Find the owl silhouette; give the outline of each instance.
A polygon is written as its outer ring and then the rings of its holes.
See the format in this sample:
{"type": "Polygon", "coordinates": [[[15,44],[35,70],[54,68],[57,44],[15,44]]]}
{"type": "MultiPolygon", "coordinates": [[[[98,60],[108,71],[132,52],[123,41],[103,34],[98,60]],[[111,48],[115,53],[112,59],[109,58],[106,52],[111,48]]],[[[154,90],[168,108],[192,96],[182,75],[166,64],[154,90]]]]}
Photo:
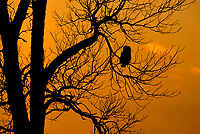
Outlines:
{"type": "Polygon", "coordinates": [[[121,67],[126,67],[126,64],[127,66],[130,62],[131,58],[131,47],[127,46],[124,46],[123,48],[123,52],[122,50],[120,59],[121,67]]]}

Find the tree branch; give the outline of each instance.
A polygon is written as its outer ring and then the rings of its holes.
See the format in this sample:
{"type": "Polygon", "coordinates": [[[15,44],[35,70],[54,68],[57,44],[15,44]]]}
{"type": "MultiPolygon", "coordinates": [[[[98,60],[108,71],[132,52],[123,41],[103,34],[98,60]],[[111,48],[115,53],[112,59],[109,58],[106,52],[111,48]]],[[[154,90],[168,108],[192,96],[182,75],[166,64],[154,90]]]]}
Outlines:
{"type": "Polygon", "coordinates": [[[4,130],[5,134],[7,132],[15,132],[13,130],[5,128],[6,127],[0,126],[1,131],[2,130],[4,130]]]}
{"type": "Polygon", "coordinates": [[[4,33],[7,28],[9,23],[9,16],[7,8],[7,0],[0,0],[0,19],[1,17],[0,26],[0,33],[1,35],[3,31],[4,33]]]}
{"type": "Polygon", "coordinates": [[[18,32],[17,35],[19,32],[21,28],[22,24],[26,17],[28,8],[30,3],[30,0],[21,0],[18,6],[18,8],[14,18],[13,23],[16,27],[16,32],[18,32]]]}
{"type": "Polygon", "coordinates": [[[0,106],[4,106],[8,104],[8,102],[0,102],[0,106]]]}
{"type": "Polygon", "coordinates": [[[65,61],[72,56],[78,53],[81,49],[85,49],[87,47],[91,45],[96,41],[97,41],[97,39],[99,35],[99,33],[97,33],[92,36],[84,40],[64,51],[57,57],[53,60],[45,70],[45,81],[48,81],[59,66],[65,61]]]}
{"type": "Polygon", "coordinates": [[[63,103],[68,106],[70,106],[70,107],[73,111],[81,116],[91,119],[94,124],[94,125],[97,129],[99,133],[100,134],[102,133],[101,128],[102,125],[101,122],[100,122],[96,119],[99,117],[96,117],[92,114],[91,113],[83,112],[77,105],[77,103],[69,100],[67,101],[62,99],[58,99],[59,102],[63,103]]]}

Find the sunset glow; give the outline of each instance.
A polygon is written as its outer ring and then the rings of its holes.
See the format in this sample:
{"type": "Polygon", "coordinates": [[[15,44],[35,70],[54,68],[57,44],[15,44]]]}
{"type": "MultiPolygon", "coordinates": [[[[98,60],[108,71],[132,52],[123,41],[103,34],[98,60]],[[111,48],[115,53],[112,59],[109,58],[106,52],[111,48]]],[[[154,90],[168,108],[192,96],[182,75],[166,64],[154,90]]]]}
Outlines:
{"type": "MultiPolygon", "coordinates": [[[[181,91],[180,95],[174,98],[167,98],[157,99],[151,102],[149,106],[140,115],[148,115],[147,119],[140,123],[136,124],[136,128],[141,129],[147,134],[196,134],[200,133],[200,104],[199,100],[200,96],[200,60],[200,42],[199,38],[200,34],[199,32],[200,30],[199,26],[200,22],[199,15],[200,10],[199,9],[200,5],[198,1],[196,5],[192,5],[189,9],[174,16],[176,18],[180,18],[180,23],[182,27],[183,27],[181,31],[175,34],[166,35],[162,35],[155,33],[151,32],[147,33],[148,39],[153,39],[152,42],[143,46],[146,50],[151,51],[165,51],[175,44],[175,49],[179,46],[186,47],[182,53],[181,51],[179,58],[185,62],[179,65],[171,70],[167,73],[168,77],[163,80],[163,89],[176,90],[181,91]]],[[[55,122],[51,122],[47,120],[46,133],[51,134],[64,134],[68,133],[79,134],[91,134],[92,123],[88,120],[82,120],[80,116],[75,115],[74,113],[70,112],[69,114],[65,113],[55,122]]],[[[45,43],[53,46],[52,39],[48,31],[55,31],[51,28],[55,28],[55,22],[52,16],[52,11],[56,10],[62,15],[65,11],[66,7],[64,1],[60,0],[57,2],[55,7],[55,1],[51,0],[48,2],[48,6],[46,22],[46,30],[45,37],[46,35],[45,43]]]]}
{"type": "Polygon", "coordinates": [[[145,45],[145,47],[150,51],[157,52],[157,51],[161,52],[166,51],[167,48],[165,46],[155,43],[152,42],[145,45]]]}
{"type": "Polygon", "coordinates": [[[0,133],[25,133],[33,130],[31,134],[37,132],[47,134],[123,134],[127,133],[164,134],[200,134],[200,16],[200,1],[188,3],[189,0],[78,0],[25,0],[21,3],[21,0],[0,0],[0,12],[1,25],[0,33],[0,133]]]}

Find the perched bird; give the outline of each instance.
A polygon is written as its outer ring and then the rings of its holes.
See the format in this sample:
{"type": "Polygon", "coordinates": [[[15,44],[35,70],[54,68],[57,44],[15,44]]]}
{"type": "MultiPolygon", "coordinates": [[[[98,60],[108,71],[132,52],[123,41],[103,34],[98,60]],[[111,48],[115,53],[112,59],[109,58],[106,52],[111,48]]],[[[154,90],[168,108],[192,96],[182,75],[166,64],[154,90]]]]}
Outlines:
{"type": "Polygon", "coordinates": [[[131,47],[127,46],[124,46],[123,49],[122,53],[121,51],[120,63],[122,64],[121,67],[124,67],[130,63],[131,57],[131,47]]]}

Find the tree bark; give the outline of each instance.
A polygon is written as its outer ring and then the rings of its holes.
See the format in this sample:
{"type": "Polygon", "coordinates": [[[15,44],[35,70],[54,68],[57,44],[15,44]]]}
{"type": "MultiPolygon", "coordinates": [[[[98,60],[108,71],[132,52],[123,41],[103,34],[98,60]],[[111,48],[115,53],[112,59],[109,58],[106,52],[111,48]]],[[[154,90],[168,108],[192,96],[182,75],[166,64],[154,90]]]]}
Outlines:
{"type": "Polygon", "coordinates": [[[43,46],[44,30],[44,26],[46,6],[47,0],[35,0],[37,1],[33,1],[33,24],[32,33],[31,52],[31,89],[30,108],[30,115],[31,129],[31,133],[34,134],[44,134],[45,110],[44,109],[44,93],[46,86],[46,81],[43,80],[44,76],[43,59],[44,53],[43,46]]]}
{"type": "Polygon", "coordinates": [[[18,54],[17,43],[18,37],[15,31],[12,30],[15,28],[11,23],[9,26],[9,27],[6,32],[2,32],[1,36],[2,40],[4,57],[4,72],[6,79],[6,85],[8,97],[8,103],[9,103],[12,116],[13,123],[13,127],[15,134],[17,134],[28,133],[29,127],[28,113],[27,112],[25,102],[25,98],[23,94],[23,89],[21,77],[21,72],[19,66],[18,58],[18,54]]]}
{"type": "Polygon", "coordinates": [[[0,3],[0,19],[1,17],[0,26],[0,33],[3,46],[3,48],[4,68],[3,69],[6,80],[6,89],[8,96],[8,102],[12,116],[13,124],[13,130],[15,134],[29,133],[29,123],[28,114],[26,109],[25,98],[23,94],[23,89],[21,77],[21,72],[19,67],[18,54],[17,42],[19,37],[19,32],[26,15],[27,10],[30,2],[29,0],[22,0],[20,1],[20,5],[18,8],[20,12],[16,13],[16,14],[15,18],[16,22],[10,22],[7,7],[7,0],[1,0],[0,3]],[[16,15],[19,14],[21,15],[16,15]]]}
{"type": "Polygon", "coordinates": [[[85,49],[87,47],[91,45],[96,41],[97,41],[97,39],[100,34],[97,32],[95,32],[94,35],[82,41],[81,41],[75,45],[70,48],[69,48],[64,51],[51,62],[47,68],[46,67],[44,74],[45,72],[45,79],[46,81],[50,79],[51,78],[53,74],[60,65],[69,58],[74,55],[78,53],[81,49],[85,49]]]}

